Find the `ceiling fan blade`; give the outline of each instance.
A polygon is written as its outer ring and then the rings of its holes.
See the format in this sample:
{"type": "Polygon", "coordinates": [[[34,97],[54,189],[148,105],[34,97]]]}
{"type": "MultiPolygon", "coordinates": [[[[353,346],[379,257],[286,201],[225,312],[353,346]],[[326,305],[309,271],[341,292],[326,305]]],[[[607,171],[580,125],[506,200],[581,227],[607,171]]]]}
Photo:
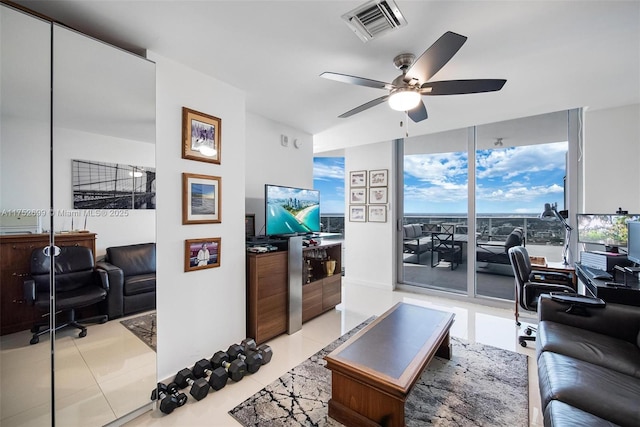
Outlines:
{"type": "Polygon", "coordinates": [[[404,80],[407,81],[414,79],[420,82],[426,82],[442,68],[456,53],[460,49],[467,39],[467,37],[448,31],[429,47],[407,70],[404,80]]]}
{"type": "Polygon", "coordinates": [[[408,116],[415,122],[419,122],[428,118],[428,116],[426,108],[424,102],[421,100],[418,106],[414,107],[413,109],[408,111],[408,116]]]}
{"type": "Polygon", "coordinates": [[[393,89],[395,86],[390,83],[387,83],[375,80],[354,76],[330,72],[324,72],[319,76],[321,77],[332,80],[345,83],[363,86],[381,89],[393,89]]]}
{"type": "Polygon", "coordinates": [[[375,99],[359,106],[351,110],[340,115],[339,118],[344,118],[349,117],[370,108],[382,103],[386,101],[389,97],[389,95],[385,95],[385,96],[375,99]]]}
{"type": "Polygon", "coordinates": [[[503,87],[506,82],[506,79],[474,79],[472,80],[458,80],[440,81],[424,83],[419,90],[422,95],[446,95],[465,94],[498,91],[503,87]]]}

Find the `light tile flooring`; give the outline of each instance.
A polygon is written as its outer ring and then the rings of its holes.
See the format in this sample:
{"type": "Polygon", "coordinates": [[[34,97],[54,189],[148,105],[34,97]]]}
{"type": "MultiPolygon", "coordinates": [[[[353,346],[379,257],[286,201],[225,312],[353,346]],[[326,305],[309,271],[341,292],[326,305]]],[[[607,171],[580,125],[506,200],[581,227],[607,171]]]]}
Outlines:
{"type": "MultiPolygon", "coordinates": [[[[452,336],[524,353],[529,356],[529,426],[543,426],[533,346],[522,348],[517,341],[517,330],[511,309],[498,309],[459,301],[400,291],[393,292],[356,285],[343,280],[343,303],[334,310],[304,324],[302,330],[292,335],[282,335],[268,342],[275,352],[271,363],[237,383],[229,382],[225,388],[217,392],[211,391],[207,398],[199,402],[189,398],[188,404],[165,416],[157,410],[149,411],[123,424],[129,426],[233,426],[239,425],[227,412],[296,365],[372,315],[380,315],[397,302],[402,301],[455,312],[456,318],[451,331],[452,336]]],[[[101,425],[108,422],[109,414],[120,417],[134,408],[127,408],[128,394],[121,391],[110,395],[108,384],[128,383],[124,390],[148,394],[154,385],[153,378],[145,379],[142,367],[149,362],[143,354],[134,357],[135,370],[128,366],[104,366],[97,372],[85,373],[81,367],[109,347],[109,337],[119,333],[119,322],[107,322],[115,326],[98,335],[91,328],[86,338],[63,343],[55,350],[78,354],[75,359],[71,355],[68,364],[78,365],[78,372],[68,379],[73,385],[65,388],[66,396],[62,398],[66,403],[59,412],[57,425],[80,426],[101,425]],[[69,403],[76,400],[81,394],[84,398],[83,412],[69,403]],[[106,380],[98,385],[91,385],[86,375],[106,380]],[[65,415],[81,417],[82,421],[73,423],[65,415]],[[102,389],[105,398],[94,395],[95,388],[102,389]],[[96,341],[88,342],[89,337],[93,337],[96,341]],[[132,372],[137,372],[132,379],[132,372]]],[[[2,352],[2,425],[47,425],[46,412],[49,406],[43,402],[23,403],[32,397],[28,394],[7,396],[5,382],[14,383],[14,376],[38,383],[39,387],[45,386],[49,378],[34,379],[33,375],[29,376],[29,364],[18,372],[4,370],[8,357],[21,357],[8,351],[3,341],[2,352]],[[17,414],[5,419],[5,409],[17,414]]],[[[44,351],[32,360],[49,356],[44,351]]]]}

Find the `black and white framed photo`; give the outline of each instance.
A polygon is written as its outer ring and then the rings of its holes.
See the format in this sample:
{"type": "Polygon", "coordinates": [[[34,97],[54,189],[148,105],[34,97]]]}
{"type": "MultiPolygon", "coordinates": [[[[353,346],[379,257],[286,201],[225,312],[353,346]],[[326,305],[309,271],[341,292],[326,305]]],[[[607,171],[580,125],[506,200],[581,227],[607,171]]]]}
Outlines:
{"type": "Polygon", "coordinates": [[[350,194],[349,203],[352,204],[366,204],[366,188],[353,188],[351,189],[350,190],[350,194]]]}
{"type": "Polygon", "coordinates": [[[387,213],[385,205],[368,205],[368,222],[387,222],[387,213]]]}
{"type": "Polygon", "coordinates": [[[369,189],[369,204],[384,204],[388,203],[388,187],[373,187],[369,189]]]}
{"type": "Polygon", "coordinates": [[[350,187],[366,187],[367,181],[367,171],[363,170],[364,171],[351,171],[350,174],[350,187]]]}
{"type": "Polygon", "coordinates": [[[350,205],[349,208],[349,221],[354,222],[366,222],[366,206],[364,205],[350,205]]]}
{"type": "Polygon", "coordinates": [[[382,169],[380,170],[373,170],[369,171],[369,187],[384,187],[388,186],[388,169],[382,169]]]}

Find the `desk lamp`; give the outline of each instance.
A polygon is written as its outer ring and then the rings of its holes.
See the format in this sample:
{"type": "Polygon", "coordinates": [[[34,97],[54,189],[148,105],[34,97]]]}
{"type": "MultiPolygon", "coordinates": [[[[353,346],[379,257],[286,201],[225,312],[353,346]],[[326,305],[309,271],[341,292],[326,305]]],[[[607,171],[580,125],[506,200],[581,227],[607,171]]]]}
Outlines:
{"type": "Polygon", "coordinates": [[[567,258],[572,228],[566,221],[564,217],[557,212],[557,203],[549,204],[550,203],[545,203],[544,211],[541,213],[539,218],[542,220],[549,220],[558,219],[562,224],[565,228],[565,240],[563,252],[563,265],[569,265],[567,258]]]}

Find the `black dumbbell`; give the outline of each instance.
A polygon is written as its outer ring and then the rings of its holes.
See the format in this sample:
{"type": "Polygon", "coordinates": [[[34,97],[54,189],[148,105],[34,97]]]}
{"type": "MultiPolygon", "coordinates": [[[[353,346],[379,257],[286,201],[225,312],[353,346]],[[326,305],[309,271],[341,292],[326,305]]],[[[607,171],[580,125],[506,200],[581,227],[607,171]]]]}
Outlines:
{"type": "Polygon", "coordinates": [[[189,392],[198,402],[208,396],[209,389],[209,385],[205,378],[196,378],[190,369],[184,368],[177,373],[175,377],[174,381],[178,387],[182,389],[188,387],[186,386],[191,386],[189,392]]]}
{"type": "Polygon", "coordinates": [[[183,406],[187,400],[187,396],[183,393],[173,393],[170,391],[168,386],[162,383],[158,383],[156,389],[152,390],[151,396],[151,400],[156,401],[159,397],[161,400],[159,407],[160,411],[166,414],[169,414],[178,407],[183,406]]]}
{"type": "Polygon", "coordinates": [[[245,352],[250,351],[256,351],[262,356],[263,360],[263,364],[268,364],[272,358],[273,352],[270,346],[266,344],[263,344],[256,348],[256,341],[252,338],[245,338],[240,344],[245,348],[245,352]]]}
{"type": "Polygon", "coordinates": [[[214,369],[211,361],[204,359],[200,359],[194,366],[192,372],[196,378],[202,378],[209,377],[208,382],[210,387],[217,391],[225,387],[228,379],[228,374],[224,367],[221,366],[214,369]]]}
{"type": "Polygon", "coordinates": [[[257,372],[263,364],[262,356],[257,352],[251,350],[247,350],[241,345],[237,344],[233,344],[228,348],[227,353],[231,360],[242,360],[246,364],[248,372],[253,373],[257,372]]]}
{"type": "Polygon", "coordinates": [[[220,367],[224,368],[229,378],[236,382],[242,380],[247,371],[247,366],[244,361],[240,359],[236,359],[231,361],[229,356],[226,352],[222,351],[217,351],[210,360],[214,368],[214,370],[220,367]]]}

